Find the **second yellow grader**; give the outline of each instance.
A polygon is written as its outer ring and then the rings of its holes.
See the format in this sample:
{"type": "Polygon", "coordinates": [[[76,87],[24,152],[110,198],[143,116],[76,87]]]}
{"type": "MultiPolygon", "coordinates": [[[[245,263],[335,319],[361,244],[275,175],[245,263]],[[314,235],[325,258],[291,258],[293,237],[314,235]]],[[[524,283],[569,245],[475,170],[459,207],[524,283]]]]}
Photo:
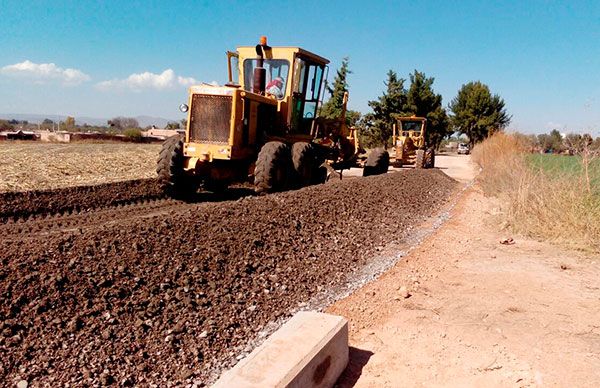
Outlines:
{"type": "Polygon", "coordinates": [[[427,119],[423,117],[396,117],[397,122],[393,127],[393,147],[395,151],[395,157],[391,158],[393,167],[400,167],[413,164],[415,168],[433,168],[435,164],[435,151],[433,147],[427,147],[426,140],[427,119]]]}

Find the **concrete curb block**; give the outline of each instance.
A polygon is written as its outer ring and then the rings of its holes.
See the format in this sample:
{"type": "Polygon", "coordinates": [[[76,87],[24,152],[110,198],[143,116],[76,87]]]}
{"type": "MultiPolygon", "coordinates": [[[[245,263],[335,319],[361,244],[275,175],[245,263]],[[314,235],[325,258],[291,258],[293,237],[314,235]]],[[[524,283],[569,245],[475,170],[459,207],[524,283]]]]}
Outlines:
{"type": "Polygon", "coordinates": [[[315,312],[298,312],[260,346],[230,370],[224,373],[212,388],[289,387],[332,387],[346,367],[349,359],[348,338],[348,322],[344,317],[315,312]]]}

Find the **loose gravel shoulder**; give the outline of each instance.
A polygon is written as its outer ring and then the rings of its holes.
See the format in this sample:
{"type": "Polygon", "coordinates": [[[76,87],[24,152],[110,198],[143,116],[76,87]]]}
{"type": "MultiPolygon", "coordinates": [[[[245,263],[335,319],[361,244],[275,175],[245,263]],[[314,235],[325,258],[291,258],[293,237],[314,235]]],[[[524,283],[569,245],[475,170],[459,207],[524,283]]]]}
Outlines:
{"type": "Polygon", "coordinates": [[[106,209],[91,223],[90,214],[57,216],[28,229],[19,223],[0,231],[0,359],[0,379],[6,386],[23,379],[37,386],[122,384],[127,385],[210,383],[223,367],[232,366],[240,352],[251,350],[249,345],[267,324],[285,318],[307,301],[331,289],[338,289],[367,266],[377,249],[389,243],[402,241],[410,228],[438,211],[457,187],[456,182],[437,170],[409,170],[380,176],[344,180],[285,193],[217,203],[169,203],[165,208],[148,203],[106,209]]]}

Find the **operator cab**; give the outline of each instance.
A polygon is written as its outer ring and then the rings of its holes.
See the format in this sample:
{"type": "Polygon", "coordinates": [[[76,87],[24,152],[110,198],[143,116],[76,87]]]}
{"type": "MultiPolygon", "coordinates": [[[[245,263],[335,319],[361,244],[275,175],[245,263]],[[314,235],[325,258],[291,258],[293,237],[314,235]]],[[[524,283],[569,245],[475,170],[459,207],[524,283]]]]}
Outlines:
{"type": "Polygon", "coordinates": [[[229,80],[227,86],[238,87],[247,92],[262,95],[276,101],[278,116],[278,127],[288,133],[308,136],[322,100],[323,88],[326,75],[328,60],[310,52],[298,47],[271,47],[267,45],[266,37],[261,37],[261,41],[256,47],[248,46],[238,47],[235,52],[228,52],[229,80]]]}
{"type": "Polygon", "coordinates": [[[400,118],[402,136],[420,136],[424,129],[425,119],[424,119],[400,118]]]}

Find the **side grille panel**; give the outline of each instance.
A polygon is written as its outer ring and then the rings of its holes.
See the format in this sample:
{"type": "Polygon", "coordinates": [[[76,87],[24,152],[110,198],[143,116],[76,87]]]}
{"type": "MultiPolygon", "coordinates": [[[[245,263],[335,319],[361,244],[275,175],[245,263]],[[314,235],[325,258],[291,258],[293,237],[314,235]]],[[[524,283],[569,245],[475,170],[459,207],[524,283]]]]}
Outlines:
{"type": "Polygon", "coordinates": [[[228,144],[230,131],[231,114],[232,106],[232,96],[209,95],[193,94],[192,99],[190,126],[190,140],[196,142],[200,142],[216,144],[228,144]]]}

